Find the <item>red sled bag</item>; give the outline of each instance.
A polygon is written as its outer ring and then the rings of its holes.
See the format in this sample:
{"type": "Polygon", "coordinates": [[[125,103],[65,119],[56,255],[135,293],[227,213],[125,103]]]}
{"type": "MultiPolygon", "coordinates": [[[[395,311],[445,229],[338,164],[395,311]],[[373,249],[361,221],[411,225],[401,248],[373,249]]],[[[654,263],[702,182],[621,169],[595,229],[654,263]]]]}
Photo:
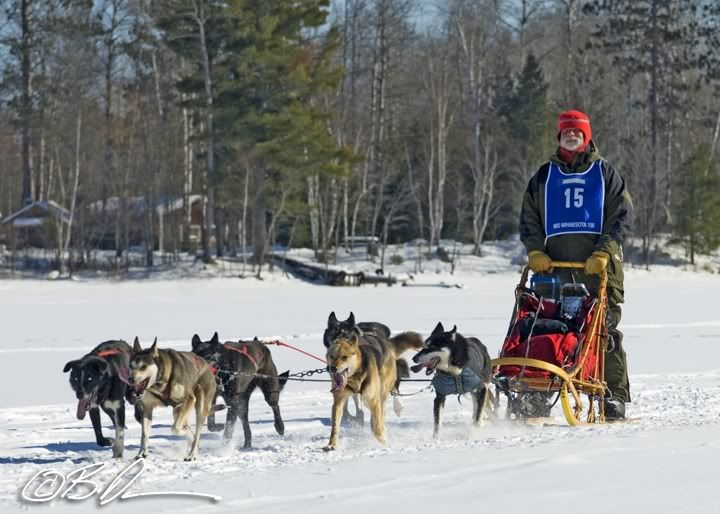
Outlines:
{"type": "MultiPolygon", "coordinates": [[[[559,315],[559,304],[550,300],[541,300],[531,293],[522,292],[518,301],[518,311],[511,331],[504,341],[500,357],[520,357],[540,360],[555,365],[570,373],[580,364],[582,344],[585,339],[583,331],[588,329],[593,316],[596,300],[590,297],[585,300],[572,324],[580,330],[570,330],[566,333],[553,333],[532,336],[525,340],[521,340],[521,320],[529,316],[535,316],[537,320],[544,319],[557,319],[559,315]]],[[[551,378],[552,372],[526,367],[523,371],[521,366],[506,365],[499,368],[498,374],[507,377],[517,377],[521,375],[528,378],[551,378]]],[[[597,363],[595,348],[591,348],[585,354],[585,359],[579,378],[585,380],[594,376],[597,363]]]]}

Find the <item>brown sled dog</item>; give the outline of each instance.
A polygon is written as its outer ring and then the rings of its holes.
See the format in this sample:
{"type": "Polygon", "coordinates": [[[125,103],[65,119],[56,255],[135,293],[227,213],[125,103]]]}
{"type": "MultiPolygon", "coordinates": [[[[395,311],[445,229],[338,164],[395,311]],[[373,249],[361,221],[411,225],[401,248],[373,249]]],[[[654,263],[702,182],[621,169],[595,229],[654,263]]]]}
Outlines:
{"type": "Polygon", "coordinates": [[[339,430],[343,411],[349,397],[353,394],[359,394],[364,404],[369,408],[371,415],[371,428],[376,439],[381,443],[385,443],[384,422],[385,403],[392,391],[397,391],[401,377],[407,373],[407,363],[398,357],[406,350],[412,348],[422,348],[423,342],[419,334],[412,332],[404,332],[388,340],[381,337],[373,337],[367,334],[354,333],[336,340],[327,350],[326,358],[332,379],[333,404],[332,409],[332,426],[329,444],[322,449],[326,451],[336,450],[338,444],[339,430]]]}
{"type": "Polygon", "coordinates": [[[197,458],[201,430],[215,397],[216,389],[215,379],[206,361],[193,353],[157,348],[157,338],[149,349],[142,349],[136,336],[129,365],[129,382],[135,389],[141,409],[135,413],[142,425],[142,437],[140,450],[136,458],[147,457],[153,409],[159,406],[172,406],[174,411],[173,433],[180,434],[189,430],[188,421],[191,411],[195,410],[195,427],[191,448],[184,460],[189,461],[197,458]]]}

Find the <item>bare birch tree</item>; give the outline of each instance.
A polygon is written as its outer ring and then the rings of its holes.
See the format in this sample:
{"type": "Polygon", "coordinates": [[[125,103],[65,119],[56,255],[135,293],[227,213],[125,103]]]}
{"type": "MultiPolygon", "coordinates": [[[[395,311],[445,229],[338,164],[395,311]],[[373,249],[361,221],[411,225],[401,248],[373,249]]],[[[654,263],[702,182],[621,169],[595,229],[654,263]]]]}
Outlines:
{"type": "Polygon", "coordinates": [[[423,86],[427,101],[429,116],[428,150],[429,154],[426,162],[427,176],[427,196],[428,202],[429,240],[431,245],[438,245],[441,237],[445,216],[444,203],[448,169],[448,137],[454,122],[458,101],[453,89],[454,80],[451,74],[451,67],[449,49],[440,42],[431,42],[426,50],[425,59],[426,69],[423,86]]]}

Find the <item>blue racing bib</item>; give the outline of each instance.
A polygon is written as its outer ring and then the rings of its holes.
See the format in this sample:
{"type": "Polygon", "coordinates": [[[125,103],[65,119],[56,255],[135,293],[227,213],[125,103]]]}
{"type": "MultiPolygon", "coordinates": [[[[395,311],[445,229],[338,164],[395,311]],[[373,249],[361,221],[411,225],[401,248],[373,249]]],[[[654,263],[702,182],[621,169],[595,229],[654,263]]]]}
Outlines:
{"type": "Polygon", "coordinates": [[[546,238],[562,234],[583,233],[602,234],[605,184],[601,166],[602,159],[597,159],[588,170],[582,173],[564,174],[556,164],[551,162],[545,187],[545,226],[546,238]]]}

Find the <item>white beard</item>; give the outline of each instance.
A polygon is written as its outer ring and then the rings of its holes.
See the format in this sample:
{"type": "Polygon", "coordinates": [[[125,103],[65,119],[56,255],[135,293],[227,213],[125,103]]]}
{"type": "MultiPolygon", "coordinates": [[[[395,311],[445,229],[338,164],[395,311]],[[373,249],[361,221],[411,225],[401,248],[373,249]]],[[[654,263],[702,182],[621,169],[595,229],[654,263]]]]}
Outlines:
{"type": "Polygon", "coordinates": [[[578,150],[583,144],[583,139],[581,138],[561,136],[560,145],[563,149],[567,150],[572,152],[578,150]]]}

